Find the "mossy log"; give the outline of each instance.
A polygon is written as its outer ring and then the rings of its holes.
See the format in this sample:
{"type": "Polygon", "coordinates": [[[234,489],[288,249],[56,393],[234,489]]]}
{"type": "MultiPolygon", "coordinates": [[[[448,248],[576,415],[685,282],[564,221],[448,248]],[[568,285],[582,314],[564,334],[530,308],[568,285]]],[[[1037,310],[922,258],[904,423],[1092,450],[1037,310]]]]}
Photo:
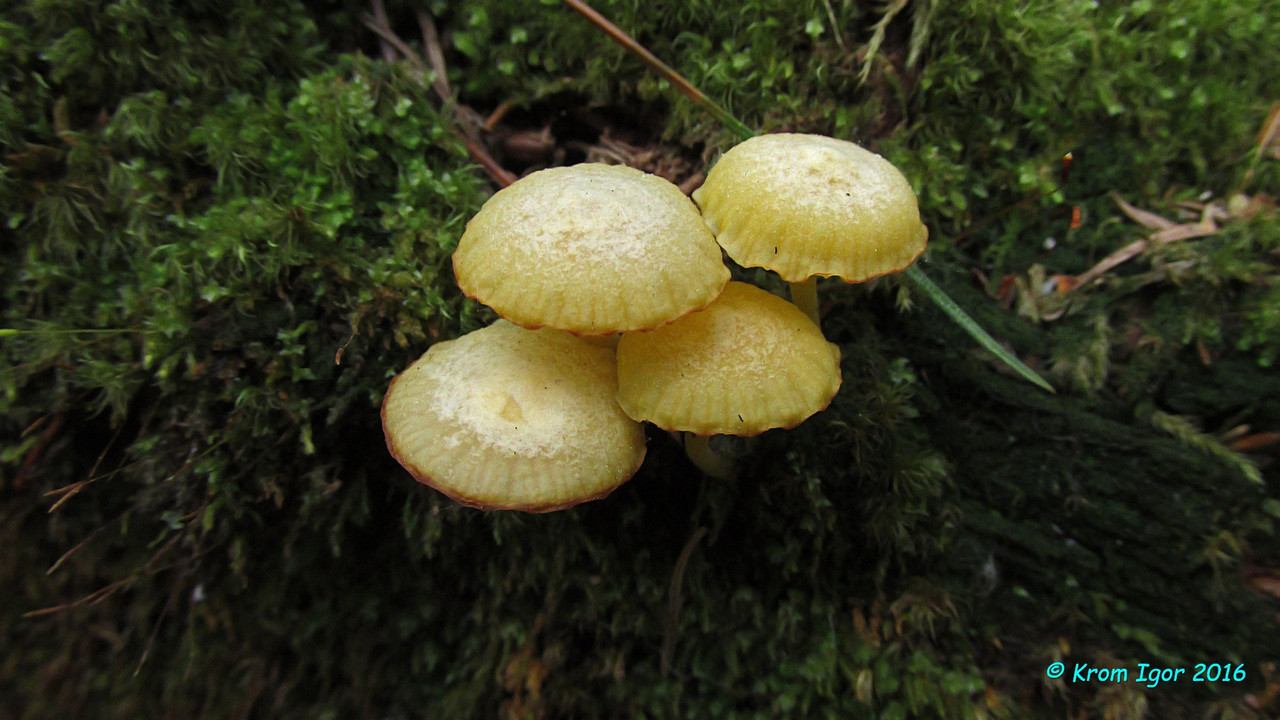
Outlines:
{"type": "MultiPolygon", "coordinates": [[[[1243,547],[1266,557],[1276,550],[1264,501],[1275,492],[1276,479],[1268,474],[1262,485],[1252,480],[1235,465],[1152,426],[1149,407],[1104,404],[1097,399],[1046,396],[997,373],[974,371],[973,359],[962,360],[950,349],[924,342],[916,348],[948,382],[949,392],[931,415],[932,439],[952,464],[965,527],[990,555],[1002,582],[1022,588],[1014,595],[994,593],[981,613],[1015,613],[1047,635],[1060,634],[1076,645],[1132,658],[1185,663],[1225,660],[1245,661],[1255,666],[1271,656],[1267,648],[1280,647],[1280,630],[1265,620],[1274,605],[1263,595],[1239,590],[1243,547]],[[1064,613],[1064,608],[1090,606],[1102,601],[1107,612],[1064,613]],[[1127,648],[1113,644],[1118,635],[1132,642],[1127,648]]],[[[1266,428],[1280,420],[1280,376],[1230,356],[1207,368],[1190,361],[1173,373],[1153,402],[1174,411],[1208,418],[1246,417],[1266,428]]],[[[993,306],[962,286],[952,289],[978,309],[993,306]]],[[[987,309],[984,321],[1001,322],[987,309]]]]}
{"type": "MultiPolygon", "coordinates": [[[[938,312],[889,301],[898,286],[830,287],[823,327],[843,351],[844,387],[830,408],[792,431],[767,433],[744,448],[736,482],[706,480],[665,433],[651,432],[645,468],[608,498],[550,516],[474,512],[414,483],[386,453],[377,408],[390,377],[435,343],[487,324],[493,315],[457,292],[448,256],[490,189],[455,130],[460,105],[494,117],[490,147],[510,171],[606,156],[689,180],[732,141],[693,106],[666,98],[640,65],[566,10],[530,2],[387,3],[387,21],[420,56],[418,12],[435,12],[454,101],[442,105],[417,62],[376,60],[384,38],[359,21],[380,4],[218,0],[209,4],[4,2],[0,27],[0,588],[0,712],[20,718],[557,717],[1063,717],[1065,710],[1114,716],[1203,717],[1207,704],[1250,718],[1244,693],[1262,688],[1261,661],[1276,660],[1276,602],[1240,582],[1241,563],[1280,564],[1267,503],[1280,496],[1274,465],[1254,484],[1213,436],[1240,424],[1280,429],[1280,389],[1260,363],[1275,358],[1274,263],[1280,225],[1264,217],[1136,264],[1157,277],[1142,290],[1098,289],[1055,324],[1024,321],[975,288],[966,271],[1076,273],[1134,236],[1108,198],[1113,190],[1157,203],[1235,188],[1280,196],[1280,164],[1253,159],[1257,126],[1280,87],[1266,63],[1278,34],[1271,0],[1093,3],[912,2],[887,19],[869,4],[756,0],[743,4],[599,2],[601,9],[758,129],[814,131],[866,143],[905,169],[933,236],[927,271],[996,336],[1042,367],[1080,355],[1080,337],[1100,339],[1089,384],[1055,373],[1062,394],[1052,397],[1001,374],[938,312]],[[1055,687],[1042,674],[1053,654],[1084,660],[1244,661],[1252,674],[1241,686],[1055,687]],[[1077,150],[1072,184],[1056,193],[1062,153],[1077,150]],[[1067,196],[1088,221],[1066,235],[1067,196]],[[1125,351],[1126,322],[1152,342],[1125,351]],[[547,138],[543,155],[514,152],[531,137],[547,138]]],[[[740,279],[780,289],[765,273],[736,269],[740,279]]]]}

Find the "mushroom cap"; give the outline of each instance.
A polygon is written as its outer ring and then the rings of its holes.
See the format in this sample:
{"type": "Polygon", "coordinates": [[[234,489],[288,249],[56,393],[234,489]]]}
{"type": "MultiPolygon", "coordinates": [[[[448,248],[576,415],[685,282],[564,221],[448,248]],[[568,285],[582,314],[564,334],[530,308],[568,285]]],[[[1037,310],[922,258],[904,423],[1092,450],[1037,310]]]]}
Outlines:
{"type": "Polygon", "coordinates": [[[916,197],[904,175],[887,160],[853,143],[822,136],[799,134],[770,134],[746,140],[725,153],[693,196],[726,252],[738,265],[770,269],[790,282],[801,282],[812,276],[837,276],[852,283],[907,269],[924,250],[929,232],[920,220],[916,197]]]}
{"type": "Polygon", "coordinates": [[[660,428],[700,434],[757,435],[769,429],[797,425],[829,404],[841,385],[839,347],[826,341],[818,327],[793,304],[747,283],[731,282],[720,297],[704,310],[686,316],[666,326],[650,331],[623,334],[617,350],[620,406],[633,418],[652,422],[660,428]]]}
{"type": "Polygon", "coordinates": [[[393,380],[382,405],[383,426],[389,451],[418,481],[433,487],[460,503],[484,509],[512,509],[539,512],[560,509],[604,496],[635,474],[646,453],[642,426],[625,415],[616,402],[616,367],[614,353],[559,330],[525,330],[502,320],[455,340],[438,343],[393,380]]]}
{"type": "Polygon", "coordinates": [[[468,224],[453,257],[456,278],[463,292],[494,309],[501,316],[525,328],[552,327],[583,335],[599,335],[659,326],[707,305],[720,293],[730,277],[713,234],[694,205],[676,186],[661,178],[627,167],[592,163],[537,171],[494,194],[468,224]]]}

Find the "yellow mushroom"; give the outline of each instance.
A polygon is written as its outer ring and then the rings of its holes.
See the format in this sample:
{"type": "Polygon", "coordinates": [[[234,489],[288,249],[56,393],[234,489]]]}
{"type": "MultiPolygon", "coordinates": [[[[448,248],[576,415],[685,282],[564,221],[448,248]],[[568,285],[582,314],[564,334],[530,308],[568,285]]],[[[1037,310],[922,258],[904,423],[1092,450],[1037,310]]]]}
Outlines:
{"type": "Polygon", "coordinates": [[[418,481],[433,487],[461,503],[484,509],[511,509],[540,512],[560,509],[605,496],[636,473],[646,453],[642,426],[624,414],[616,402],[616,365],[614,353],[561,331],[523,329],[502,320],[463,337],[433,345],[421,358],[393,380],[381,407],[384,432],[390,452],[418,481]]]}
{"type": "Polygon", "coordinates": [[[537,171],[495,194],[469,223],[453,257],[456,278],[463,292],[485,304],[510,321],[527,328],[552,327],[583,335],[600,335],[656,327],[708,305],[721,291],[730,278],[713,235],[693,203],[669,181],[628,167],[584,164],[537,171]]]}
{"type": "Polygon", "coordinates": [[[732,281],[721,296],[704,310],[686,316],[666,326],[650,331],[623,334],[617,349],[620,406],[633,419],[649,421],[663,429],[689,432],[702,436],[721,434],[752,436],[773,428],[791,428],[827,406],[840,388],[839,347],[826,341],[817,326],[792,304],[752,285],[732,281]]]}
{"type": "Polygon", "coordinates": [[[693,196],[722,247],[733,260],[744,267],[761,267],[774,271],[792,285],[793,298],[816,320],[816,277],[839,277],[851,283],[905,270],[924,252],[929,232],[920,219],[915,193],[902,173],[885,159],[850,142],[817,135],[771,133],[746,140],[725,153],[693,196]]]}

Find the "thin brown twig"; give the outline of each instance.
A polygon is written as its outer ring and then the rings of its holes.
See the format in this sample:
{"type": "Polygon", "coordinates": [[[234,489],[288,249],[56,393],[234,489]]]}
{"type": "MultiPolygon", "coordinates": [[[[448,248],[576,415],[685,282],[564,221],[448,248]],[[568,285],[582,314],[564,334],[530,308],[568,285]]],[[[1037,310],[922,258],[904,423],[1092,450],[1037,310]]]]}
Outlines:
{"type": "Polygon", "coordinates": [[[51,417],[57,417],[52,414],[46,414],[39,417],[31,423],[21,432],[19,437],[24,439],[34,433],[44,428],[45,424],[49,421],[51,417]]]}
{"type": "MultiPolygon", "coordinates": [[[[111,448],[119,438],[124,429],[123,424],[113,435],[96,460],[85,479],[57,489],[46,492],[43,496],[47,498],[60,495],[59,499],[49,508],[48,512],[52,513],[90,484],[99,480],[110,477],[126,468],[138,463],[122,464],[110,472],[103,475],[97,475],[98,469],[111,448]]],[[[139,435],[143,434],[149,426],[159,405],[153,405],[146,415],[137,433],[139,435]]],[[[61,560],[54,565],[60,564],[61,560]]]]}
{"type": "Polygon", "coordinates": [[[670,83],[682,94],[717,117],[720,121],[728,125],[744,138],[752,137],[755,133],[726,110],[713,101],[685,78],[629,35],[603,16],[582,0],[561,0],[564,4],[580,14],[600,29],[615,42],[636,55],[646,64],[670,83]]]}
{"type": "Polygon", "coordinates": [[[401,53],[406,60],[419,72],[424,73],[428,69],[425,63],[408,45],[405,41],[398,36],[388,27],[379,23],[371,15],[365,15],[362,19],[363,23],[401,53]]]}
{"type": "Polygon", "coordinates": [[[81,541],[61,555],[46,571],[46,575],[52,575],[67,559],[93,539],[104,529],[111,523],[109,522],[97,528],[81,541]]]}
{"type": "Polygon", "coordinates": [[[1270,147],[1273,156],[1280,158],[1280,100],[1273,104],[1267,117],[1264,121],[1257,139],[1257,149],[1254,162],[1261,159],[1270,147]]]}
{"type": "Polygon", "coordinates": [[[23,614],[22,618],[31,618],[40,617],[89,604],[95,604],[106,599],[118,591],[134,583],[142,574],[156,572],[165,568],[154,569],[154,565],[157,561],[176,545],[181,536],[175,536],[162,546],[144,566],[135,571],[128,577],[115,581],[76,600],[56,606],[30,611],[23,614]]]}
{"type": "Polygon", "coordinates": [[[1131,219],[1149,229],[1156,230],[1162,230],[1174,227],[1176,223],[1154,213],[1140,209],[1128,203],[1117,192],[1112,192],[1110,196],[1124,214],[1131,219]]]}
{"type": "Polygon", "coordinates": [[[109,597],[117,591],[134,581],[136,577],[131,577],[116,581],[96,590],[77,600],[60,605],[27,612],[23,614],[22,618],[34,618],[52,614],[71,609],[87,604],[95,604],[109,597]]]}
{"type": "Polygon", "coordinates": [[[41,433],[35,444],[26,454],[15,476],[13,484],[15,488],[20,490],[25,488],[29,477],[35,466],[54,439],[64,422],[65,418],[62,414],[55,414],[51,422],[41,433]]]}
{"type": "Polygon", "coordinates": [[[696,189],[702,185],[706,178],[705,173],[701,171],[697,171],[678,184],[679,189],[686,195],[690,195],[696,189]]]}
{"type": "MultiPolygon", "coordinates": [[[[371,0],[373,12],[373,21],[384,27],[389,27],[389,20],[383,0],[371,0]]],[[[395,52],[386,38],[380,38],[380,47],[384,61],[390,63],[395,61],[395,52]]]]}
{"type": "Polygon", "coordinates": [[[954,243],[960,245],[979,230],[1010,213],[1024,208],[1033,203],[1048,197],[1061,190],[1065,187],[1061,184],[1051,189],[1028,197],[1008,206],[969,227],[955,237],[954,243]]]}
{"type": "Polygon", "coordinates": [[[501,166],[478,142],[460,133],[460,138],[472,156],[481,166],[490,177],[500,188],[504,188],[514,183],[518,179],[515,175],[501,166]]]}
{"type": "Polygon", "coordinates": [[[132,676],[137,677],[149,656],[161,625],[175,603],[180,594],[181,583],[175,582],[172,587],[170,595],[154,625],[134,672],[132,676]]]}
{"type": "Polygon", "coordinates": [[[491,132],[496,128],[498,124],[515,105],[511,100],[501,102],[488,117],[484,119],[482,126],[484,130],[491,132]]]}
{"type": "MultiPolygon", "coordinates": [[[[434,33],[434,23],[426,13],[419,13],[419,21],[422,26],[427,55],[427,61],[420,56],[385,23],[379,23],[375,17],[367,15],[362,19],[365,25],[389,43],[406,58],[424,81],[428,70],[435,76],[431,85],[444,104],[453,102],[452,92],[445,79],[447,71],[437,34],[434,43],[428,37],[434,33]]],[[[453,114],[453,129],[472,157],[498,187],[505,187],[517,180],[516,176],[501,166],[480,142],[478,129],[483,125],[478,114],[466,107],[458,105],[453,114]]]]}
{"type": "Polygon", "coordinates": [[[62,505],[80,492],[83,488],[102,477],[110,476],[120,468],[104,476],[97,476],[99,467],[124,430],[124,426],[122,423],[97,458],[90,470],[87,478],[57,489],[44,493],[43,497],[61,496],[50,508],[47,512],[52,513],[59,509],[62,505]]]}
{"type": "MultiPolygon", "coordinates": [[[[457,103],[447,79],[448,73],[441,44],[434,20],[426,12],[419,12],[418,19],[423,33],[426,62],[434,77],[432,87],[453,120],[453,128],[456,133],[473,140],[475,149],[468,147],[474,158],[486,168],[499,165],[483,147],[481,131],[491,132],[493,128],[489,126],[481,115],[468,106],[457,103]]],[[[499,178],[494,177],[495,182],[500,182],[499,178]]]]}
{"type": "Polygon", "coordinates": [[[708,532],[707,527],[698,527],[685,545],[674,568],[668,593],[667,622],[660,658],[661,673],[663,677],[668,676],[675,645],[679,616],[682,606],[682,581],[688,563],[697,544],[708,532]]]}
{"type": "Polygon", "coordinates": [[[447,78],[447,69],[440,40],[434,20],[429,13],[420,10],[417,14],[418,21],[422,32],[426,61],[435,76],[432,83],[435,90],[442,100],[449,101],[452,97],[452,91],[447,78]]]}
{"type": "Polygon", "coordinates": [[[587,4],[578,0],[563,0],[564,3],[601,29],[613,40],[641,58],[653,69],[678,88],[680,92],[699,104],[705,104],[711,102],[709,98],[676,71],[654,55],[650,51],[587,4]]]}
{"type": "Polygon", "coordinates": [[[1107,272],[1153,247],[1183,240],[1212,235],[1220,229],[1212,219],[1204,219],[1195,223],[1176,224],[1158,215],[1137,208],[1127,203],[1117,194],[1112,194],[1113,199],[1125,214],[1148,229],[1156,230],[1143,239],[1135,241],[1111,253],[1084,273],[1074,278],[1070,285],[1070,289],[1082,287],[1098,279],[1107,272]]]}

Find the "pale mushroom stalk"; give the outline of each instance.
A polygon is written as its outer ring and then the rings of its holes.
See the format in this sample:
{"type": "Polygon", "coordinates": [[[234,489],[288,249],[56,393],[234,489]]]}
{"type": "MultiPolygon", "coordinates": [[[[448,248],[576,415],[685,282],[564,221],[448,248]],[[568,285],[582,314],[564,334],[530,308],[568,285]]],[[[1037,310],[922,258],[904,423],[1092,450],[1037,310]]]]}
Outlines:
{"type": "Polygon", "coordinates": [[[792,302],[820,327],[820,319],[817,286],[817,276],[811,276],[803,282],[791,282],[789,285],[792,302]]]}
{"type": "Polygon", "coordinates": [[[736,474],[736,463],[716,452],[710,445],[711,436],[700,435],[693,433],[684,433],[684,445],[687,456],[691,462],[710,477],[722,480],[732,479],[736,474]]]}

